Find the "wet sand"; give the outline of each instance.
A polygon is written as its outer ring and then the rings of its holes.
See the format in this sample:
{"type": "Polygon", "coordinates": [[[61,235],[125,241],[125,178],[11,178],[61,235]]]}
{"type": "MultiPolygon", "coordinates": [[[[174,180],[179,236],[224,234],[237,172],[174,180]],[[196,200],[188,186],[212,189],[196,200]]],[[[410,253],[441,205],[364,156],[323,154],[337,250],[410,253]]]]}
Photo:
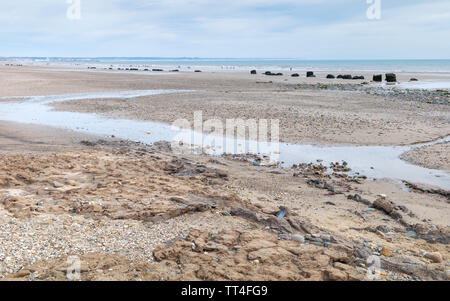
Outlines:
{"type": "MultiPolygon", "coordinates": [[[[376,277],[382,280],[448,280],[450,200],[444,194],[409,191],[398,183],[388,180],[375,181],[349,177],[343,167],[336,167],[333,174],[327,174],[319,164],[288,170],[257,166],[238,156],[213,158],[202,155],[177,155],[165,144],[146,146],[124,141],[88,136],[50,128],[0,122],[0,230],[2,242],[0,249],[0,276],[10,280],[64,280],[67,255],[81,256],[83,280],[368,280],[366,258],[370,255],[380,255],[382,266],[376,277]],[[286,217],[277,218],[279,211],[287,211],[286,217]]],[[[347,96],[334,96],[344,103],[333,103],[331,92],[301,91],[310,97],[303,101],[281,83],[276,88],[257,85],[248,75],[218,74],[179,74],[172,77],[147,77],[71,72],[37,71],[24,69],[1,72],[5,79],[0,97],[145,89],[201,89],[208,95],[220,95],[219,100],[208,103],[198,94],[191,95],[195,105],[202,105],[209,114],[220,116],[229,101],[231,117],[245,109],[248,114],[260,106],[262,116],[269,116],[272,106],[266,102],[284,103],[274,117],[287,114],[290,105],[313,120],[326,134],[286,135],[285,139],[299,139],[316,143],[391,144],[418,142],[448,134],[448,112],[442,105],[395,102],[374,98],[375,104],[347,96]],[[348,123],[348,133],[340,134],[338,130],[344,126],[316,116],[322,111],[329,117],[350,112],[343,117],[368,120],[367,128],[348,123]],[[389,135],[378,140],[363,137],[383,126],[382,121],[397,124],[386,131],[389,135]],[[246,105],[248,90],[255,104],[246,105]],[[328,127],[333,127],[336,134],[326,132],[328,127]]],[[[130,112],[146,110],[152,115],[148,101],[158,102],[153,116],[162,116],[164,100],[173,117],[182,116],[186,106],[181,99],[190,95],[168,95],[119,101],[114,100],[85,102],[89,112],[103,112],[106,116],[144,119],[130,112]]],[[[293,130],[296,123],[289,121],[284,129],[293,130]]],[[[78,104],[69,109],[82,110],[78,104]]]]}
{"type": "MultiPolygon", "coordinates": [[[[300,89],[293,83],[331,83],[326,79],[318,77],[313,79],[284,77],[269,77],[261,74],[254,76],[244,73],[185,73],[149,76],[132,74],[110,74],[106,72],[58,72],[51,69],[33,67],[1,68],[0,85],[3,96],[22,96],[129,90],[163,89],[194,90],[199,92],[168,95],[157,95],[124,100],[83,100],[55,104],[56,110],[99,113],[107,117],[159,121],[171,124],[176,120],[182,118],[192,121],[194,111],[202,111],[204,120],[216,118],[223,121],[228,118],[280,119],[280,138],[282,142],[322,144],[329,145],[404,145],[433,140],[450,134],[450,106],[409,101],[398,101],[394,98],[383,97],[354,91],[349,92],[300,89]]],[[[344,80],[331,80],[334,83],[350,83],[344,80]]],[[[410,75],[399,75],[399,80],[408,78],[410,75]]],[[[364,81],[351,81],[352,84],[364,81]]]]}
{"type": "Polygon", "coordinates": [[[435,145],[424,147],[419,148],[409,151],[402,155],[402,159],[411,163],[422,166],[427,168],[444,170],[450,173],[450,143],[440,143],[435,145]]]}

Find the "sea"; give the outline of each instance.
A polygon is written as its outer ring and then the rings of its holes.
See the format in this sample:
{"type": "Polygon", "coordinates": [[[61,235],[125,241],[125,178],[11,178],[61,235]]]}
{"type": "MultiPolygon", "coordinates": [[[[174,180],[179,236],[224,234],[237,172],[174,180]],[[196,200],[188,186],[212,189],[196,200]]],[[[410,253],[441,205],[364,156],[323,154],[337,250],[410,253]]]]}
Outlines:
{"type": "Polygon", "coordinates": [[[149,57],[96,57],[90,58],[64,57],[30,57],[24,58],[4,57],[0,57],[0,63],[3,62],[17,63],[29,65],[59,65],[68,67],[81,66],[89,66],[102,68],[111,67],[115,68],[118,67],[175,68],[181,70],[189,70],[200,69],[203,71],[247,71],[252,69],[263,70],[326,71],[397,72],[427,72],[446,73],[450,72],[450,59],[404,60],[313,60],[291,59],[259,58],[175,58],[149,57]]]}

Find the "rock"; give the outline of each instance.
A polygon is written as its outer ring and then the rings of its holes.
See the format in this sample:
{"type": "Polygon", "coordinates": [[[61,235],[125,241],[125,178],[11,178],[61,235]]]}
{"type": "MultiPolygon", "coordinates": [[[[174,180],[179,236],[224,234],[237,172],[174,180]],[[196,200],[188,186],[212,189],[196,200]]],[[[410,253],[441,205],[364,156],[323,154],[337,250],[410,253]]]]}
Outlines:
{"type": "Polygon", "coordinates": [[[281,76],[284,74],[280,73],[273,73],[270,71],[268,71],[264,73],[265,75],[270,76],[281,76]]]}
{"type": "Polygon", "coordinates": [[[376,82],[382,82],[382,75],[374,75],[373,77],[373,81],[376,82]]]}
{"type": "Polygon", "coordinates": [[[257,71],[255,70],[253,70],[250,72],[252,75],[256,75],[257,73],[257,71]]]}
{"type": "Polygon", "coordinates": [[[347,79],[348,80],[353,79],[352,75],[344,75],[343,74],[342,79],[347,79]]]}
{"type": "Polygon", "coordinates": [[[64,185],[56,181],[55,181],[52,183],[55,188],[60,188],[64,186],[64,185]]]}
{"type": "Polygon", "coordinates": [[[416,232],[414,231],[409,231],[408,233],[407,231],[407,236],[410,238],[417,238],[418,236],[416,232]]]}
{"type": "Polygon", "coordinates": [[[161,72],[164,70],[162,69],[152,69],[153,72],[161,72]]]}
{"type": "Polygon", "coordinates": [[[393,204],[387,200],[382,198],[380,198],[375,201],[374,200],[373,207],[375,208],[383,211],[388,214],[392,213],[393,212],[395,208],[393,204]]]}
{"type": "Polygon", "coordinates": [[[295,73],[290,76],[294,77],[298,77],[301,76],[297,73],[295,73]]]}
{"type": "Polygon", "coordinates": [[[195,73],[201,73],[203,71],[199,70],[195,70],[195,73]]]}
{"type": "Polygon", "coordinates": [[[296,241],[302,244],[305,243],[305,238],[301,235],[294,235],[290,238],[294,241],[296,241]]]}
{"type": "Polygon", "coordinates": [[[343,75],[339,75],[338,74],[337,79],[343,79],[343,75]]]}
{"type": "Polygon", "coordinates": [[[354,75],[353,80],[363,80],[366,78],[363,76],[355,76],[354,75]]]}
{"type": "Polygon", "coordinates": [[[396,74],[392,73],[389,73],[385,75],[386,79],[386,82],[390,83],[394,83],[397,82],[396,74]]]}
{"type": "Polygon", "coordinates": [[[384,246],[381,251],[380,253],[382,256],[386,256],[387,257],[391,256],[392,252],[388,247],[384,246]]]}
{"type": "Polygon", "coordinates": [[[410,81],[417,81],[419,80],[415,78],[411,78],[410,81]]]}
{"type": "Polygon", "coordinates": [[[344,272],[334,268],[328,268],[325,273],[329,281],[345,281],[348,279],[348,275],[344,272]]]}
{"type": "Polygon", "coordinates": [[[331,74],[328,74],[327,77],[327,79],[335,79],[335,76],[331,74]]]}
{"type": "Polygon", "coordinates": [[[308,71],[306,76],[309,77],[315,77],[314,72],[310,71],[308,71]]]}
{"type": "Polygon", "coordinates": [[[442,255],[438,252],[433,252],[431,253],[426,253],[424,257],[434,262],[435,263],[441,263],[443,260],[442,255]]]}
{"type": "Polygon", "coordinates": [[[347,199],[356,201],[357,202],[361,203],[368,206],[372,206],[372,202],[368,200],[361,197],[360,195],[356,194],[354,195],[349,195],[347,198],[347,199]]]}

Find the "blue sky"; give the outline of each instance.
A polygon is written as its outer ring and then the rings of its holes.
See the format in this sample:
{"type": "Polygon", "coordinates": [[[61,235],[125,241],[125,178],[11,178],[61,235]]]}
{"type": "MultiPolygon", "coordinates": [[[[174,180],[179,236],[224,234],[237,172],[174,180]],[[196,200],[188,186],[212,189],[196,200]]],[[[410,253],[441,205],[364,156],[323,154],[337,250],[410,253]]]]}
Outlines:
{"type": "Polygon", "coordinates": [[[65,16],[69,5],[66,0],[16,0],[2,1],[0,13],[0,56],[62,56],[93,57],[97,56],[156,57],[207,57],[331,59],[412,59],[417,58],[450,59],[450,0],[381,0],[381,20],[368,20],[366,12],[370,5],[366,0],[81,0],[81,20],[70,20],[65,16]]]}

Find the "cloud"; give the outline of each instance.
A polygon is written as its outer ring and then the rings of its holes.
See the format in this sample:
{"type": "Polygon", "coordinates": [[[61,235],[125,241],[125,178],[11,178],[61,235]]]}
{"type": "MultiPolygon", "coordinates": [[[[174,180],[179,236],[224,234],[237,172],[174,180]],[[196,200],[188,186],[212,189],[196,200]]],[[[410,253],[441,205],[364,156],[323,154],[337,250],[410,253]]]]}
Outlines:
{"type": "Polygon", "coordinates": [[[82,0],[82,19],[77,21],[68,20],[65,15],[68,5],[65,0],[17,0],[4,2],[0,14],[0,37],[4,42],[0,44],[0,56],[190,56],[213,57],[285,57],[311,59],[391,58],[448,58],[450,47],[448,40],[450,36],[450,2],[446,0],[382,0],[382,19],[377,21],[366,19],[368,5],[365,0],[231,0],[225,1],[207,0],[82,0]]]}

